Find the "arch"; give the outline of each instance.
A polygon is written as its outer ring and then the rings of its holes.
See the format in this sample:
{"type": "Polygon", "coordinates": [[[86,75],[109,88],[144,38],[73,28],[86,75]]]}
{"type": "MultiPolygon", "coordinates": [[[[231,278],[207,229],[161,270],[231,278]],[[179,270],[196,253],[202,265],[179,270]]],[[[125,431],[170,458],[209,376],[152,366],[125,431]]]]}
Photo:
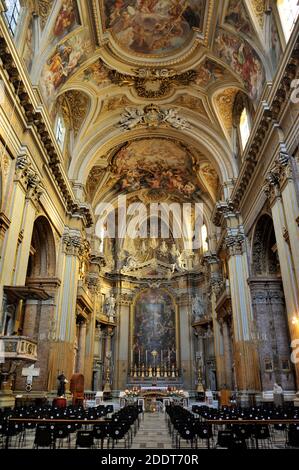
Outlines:
{"type": "Polygon", "coordinates": [[[31,245],[31,251],[28,264],[27,273],[27,278],[50,278],[55,276],[56,270],[56,255],[54,235],[50,224],[48,220],[45,216],[39,216],[35,221],[33,231],[31,245]]]}
{"type": "Polygon", "coordinates": [[[128,142],[142,138],[162,138],[166,135],[168,139],[190,146],[194,146],[200,154],[204,154],[213,164],[222,182],[226,181],[237,176],[237,166],[231,157],[231,151],[228,144],[224,141],[221,134],[215,131],[208,126],[188,117],[188,119],[193,127],[190,131],[179,131],[176,129],[168,128],[166,133],[164,129],[149,132],[148,129],[145,135],[144,129],[136,129],[124,133],[117,129],[114,123],[104,129],[98,130],[95,134],[92,139],[90,137],[81,143],[80,153],[77,158],[72,160],[69,170],[69,178],[73,180],[78,180],[81,184],[85,184],[91,169],[101,157],[109,155],[111,150],[128,142]]]}
{"type": "Polygon", "coordinates": [[[265,213],[258,219],[254,232],[252,247],[252,272],[254,276],[267,276],[272,275],[276,277],[280,274],[279,266],[279,262],[276,250],[275,251],[276,242],[273,221],[269,215],[265,213]]]}

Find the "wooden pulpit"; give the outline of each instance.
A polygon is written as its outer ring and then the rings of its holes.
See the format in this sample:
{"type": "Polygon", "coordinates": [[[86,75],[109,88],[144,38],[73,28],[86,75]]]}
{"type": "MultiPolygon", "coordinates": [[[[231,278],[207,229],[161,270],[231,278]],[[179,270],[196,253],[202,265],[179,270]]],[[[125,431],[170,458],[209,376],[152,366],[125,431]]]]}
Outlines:
{"type": "Polygon", "coordinates": [[[73,374],[70,383],[70,390],[72,394],[72,404],[75,406],[83,405],[84,399],[84,378],[83,374],[73,374]]]}

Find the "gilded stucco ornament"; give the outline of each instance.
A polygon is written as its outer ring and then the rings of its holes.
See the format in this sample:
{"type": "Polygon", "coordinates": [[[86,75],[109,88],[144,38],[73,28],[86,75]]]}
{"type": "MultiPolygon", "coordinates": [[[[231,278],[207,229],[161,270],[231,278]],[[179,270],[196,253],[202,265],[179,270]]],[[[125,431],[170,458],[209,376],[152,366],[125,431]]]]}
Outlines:
{"type": "Polygon", "coordinates": [[[131,130],[138,126],[143,126],[152,128],[156,128],[164,124],[182,130],[191,129],[191,125],[188,121],[183,118],[179,116],[177,109],[173,108],[163,110],[158,106],[152,104],[142,109],[126,108],[124,113],[122,115],[118,125],[121,128],[126,131],[131,130]]]}

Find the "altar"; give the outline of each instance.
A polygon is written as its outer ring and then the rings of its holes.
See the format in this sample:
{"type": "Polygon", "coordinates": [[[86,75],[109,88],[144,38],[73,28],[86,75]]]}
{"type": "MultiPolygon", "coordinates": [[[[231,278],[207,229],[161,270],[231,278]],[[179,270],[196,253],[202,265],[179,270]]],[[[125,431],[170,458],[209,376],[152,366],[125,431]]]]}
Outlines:
{"type": "Polygon", "coordinates": [[[165,412],[167,406],[168,406],[172,403],[184,407],[188,407],[189,401],[189,393],[182,390],[177,390],[172,387],[155,386],[144,387],[136,388],[122,392],[121,391],[119,396],[120,402],[120,407],[123,407],[129,404],[136,404],[142,407],[143,411],[148,412],[165,412]]]}

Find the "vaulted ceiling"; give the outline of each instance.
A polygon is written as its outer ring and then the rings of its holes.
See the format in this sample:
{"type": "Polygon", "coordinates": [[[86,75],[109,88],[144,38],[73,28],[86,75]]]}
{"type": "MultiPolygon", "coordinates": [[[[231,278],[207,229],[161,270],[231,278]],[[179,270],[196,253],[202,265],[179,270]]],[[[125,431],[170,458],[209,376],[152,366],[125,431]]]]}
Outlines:
{"type": "Polygon", "coordinates": [[[32,81],[38,85],[54,124],[57,113],[62,113],[68,126],[73,130],[66,161],[70,180],[85,185],[87,200],[95,206],[103,198],[115,197],[116,192],[137,193],[163,189],[178,197],[199,195],[211,209],[222,184],[238,176],[238,165],[232,151],[233,104],[237,93],[241,91],[247,94],[256,110],[267,82],[273,78],[283,45],[281,33],[275,14],[271,15],[271,24],[264,14],[266,1],[260,0],[241,1],[237,0],[95,0],[87,1],[63,0],[53,1],[27,2],[39,17],[39,29],[31,22],[28,27],[28,36],[23,55],[29,69],[32,81]],[[272,35],[266,34],[270,26],[272,35]]]}

